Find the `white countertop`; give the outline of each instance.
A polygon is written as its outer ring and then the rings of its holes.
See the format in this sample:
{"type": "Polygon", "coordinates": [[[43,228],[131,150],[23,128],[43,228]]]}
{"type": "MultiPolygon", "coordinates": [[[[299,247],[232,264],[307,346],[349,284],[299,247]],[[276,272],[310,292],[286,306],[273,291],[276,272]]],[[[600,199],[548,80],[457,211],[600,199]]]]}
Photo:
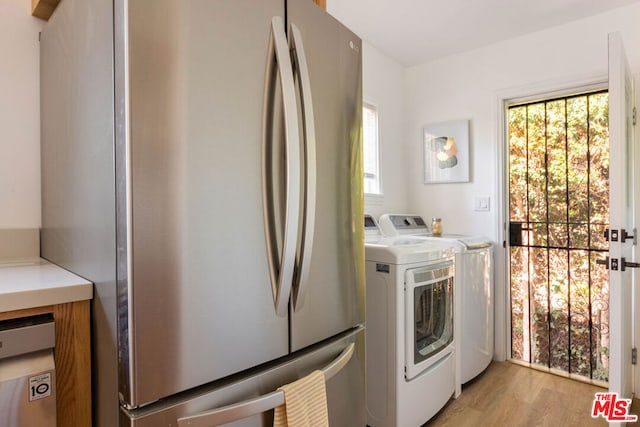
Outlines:
{"type": "Polygon", "coordinates": [[[92,299],[93,295],[93,288],[92,283],[55,265],[44,260],[39,261],[9,264],[0,264],[0,312],[32,308],[92,299]]]}

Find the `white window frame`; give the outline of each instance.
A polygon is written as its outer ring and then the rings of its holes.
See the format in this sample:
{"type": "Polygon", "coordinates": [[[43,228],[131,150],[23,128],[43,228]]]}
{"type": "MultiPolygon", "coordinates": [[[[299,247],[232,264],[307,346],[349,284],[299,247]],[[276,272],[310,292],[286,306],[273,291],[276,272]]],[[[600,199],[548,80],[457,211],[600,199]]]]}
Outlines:
{"type": "Polygon", "coordinates": [[[380,110],[378,104],[373,101],[365,99],[363,102],[363,172],[364,174],[363,179],[364,183],[363,185],[365,197],[369,199],[377,199],[383,197],[383,191],[381,174],[380,149],[380,110]],[[367,144],[365,126],[366,128],[365,113],[367,109],[374,112],[376,121],[375,126],[375,141],[372,143],[375,144],[375,155],[374,153],[375,172],[369,172],[370,177],[367,177],[367,148],[370,144],[367,144]],[[378,188],[373,188],[374,191],[367,191],[366,179],[371,177],[374,181],[373,186],[378,188]]]}

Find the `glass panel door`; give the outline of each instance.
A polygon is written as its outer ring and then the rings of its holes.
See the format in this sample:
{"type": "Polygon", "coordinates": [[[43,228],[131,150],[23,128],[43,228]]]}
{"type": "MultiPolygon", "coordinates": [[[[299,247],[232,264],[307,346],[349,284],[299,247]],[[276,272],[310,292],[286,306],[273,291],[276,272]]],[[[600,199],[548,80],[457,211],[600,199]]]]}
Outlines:
{"type": "Polygon", "coordinates": [[[598,92],[513,106],[508,110],[510,163],[509,236],[511,313],[511,358],[600,381],[608,381],[609,321],[609,289],[607,268],[596,261],[607,258],[609,248],[604,234],[609,225],[609,165],[608,92],[598,92]]]}

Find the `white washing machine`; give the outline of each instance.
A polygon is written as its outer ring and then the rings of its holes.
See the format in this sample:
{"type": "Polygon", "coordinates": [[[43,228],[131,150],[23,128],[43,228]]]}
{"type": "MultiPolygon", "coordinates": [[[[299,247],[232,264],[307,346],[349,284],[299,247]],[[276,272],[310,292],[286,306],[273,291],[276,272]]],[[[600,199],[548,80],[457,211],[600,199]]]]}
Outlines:
{"type": "Polygon", "coordinates": [[[440,410],[454,394],[456,385],[455,347],[453,317],[453,287],[455,254],[452,247],[443,243],[426,243],[423,239],[404,236],[397,238],[383,238],[374,219],[365,215],[366,301],[366,372],[367,394],[367,424],[372,427],[417,427],[422,425],[440,410]]]}
{"type": "Polygon", "coordinates": [[[454,246],[456,253],[456,286],[460,298],[457,312],[456,321],[460,326],[458,334],[459,379],[461,384],[466,383],[484,371],[493,358],[494,347],[493,268],[493,242],[485,236],[469,236],[445,234],[441,237],[433,237],[425,221],[418,215],[385,214],[380,217],[379,225],[385,236],[421,237],[429,241],[445,242],[454,246]]]}

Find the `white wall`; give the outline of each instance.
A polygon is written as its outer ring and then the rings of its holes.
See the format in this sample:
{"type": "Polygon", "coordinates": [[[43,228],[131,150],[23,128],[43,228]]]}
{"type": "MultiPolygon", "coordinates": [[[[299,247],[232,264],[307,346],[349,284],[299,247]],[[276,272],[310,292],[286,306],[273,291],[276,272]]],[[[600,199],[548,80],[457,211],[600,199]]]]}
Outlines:
{"type": "Polygon", "coordinates": [[[581,80],[588,76],[606,76],[607,64],[607,32],[621,30],[632,69],[640,68],[640,5],[636,5],[493,45],[480,49],[407,69],[406,93],[408,117],[407,136],[408,149],[412,152],[410,168],[410,198],[413,209],[427,217],[442,216],[446,231],[465,233],[484,233],[497,238],[495,219],[497,167],[496,127],[495,116],[497,94],[511,88],[522,87],[523,91],[530,90],[527,86],[547,82],[572,79],[581,80]],[[422,165],[421,128],[424,124],[446,121],[456,119],[471,119],[471,183],[462,184],[422,185],[422,165]],[[492,209],[489,214],[471,211],[471,200],[474,195],[491,195],[492,209]]]}
{"type": "MultiPolygon", "coordinates": [[[[640,3],[465,53],[406,69],[406,109],[408,113],[405,137],[410,161],[408,165],[409,207],[425,217],[442,216],[445,232],[487,235],[499,243],[496,254],[496,297],[499,304],[506,299],[505,280],[501,275],[504,270],[504,252],[501,247],[502,239],[498,225],[498,210],[501,203],[498,199],[499,166],[498,127],[498,97],[506,92],[520,96],[530,94],[539,88],[573,80],[580,81],[596,76],[607,78],[607,33],[617,31],[621,32],[633,73],[640,69],[640,3]],[[421,127],[425,124],[457,119],[470,119],[471,182],[462,184],[423,185],[422,180],[422,166],[421,127]],[[472,199],[475,195],[491,196],[491,212],[473,212],[472,199]]],[[[500,309],[496,314],[496,334],[503,337],[506,332],[507,317],[500,309]]],[[[506,347],[496,346],[498,354],[504,356],[506,347]]]]}
{"type": "Polygon", "coordinates": [[[407,153],[404,147],[403,137],[405,124],[404,103],[404,69],[401,65],[382,53],[367,42],[363,42],[363,87],[364,99],[377,105],[379,113],[379,132],[382,188],[384,193],[382,197],[365,196],[365,212],[372,214],[377,218],[383,213],[396,212],[406,212],[408,208],[408,200],[407,177],[405,173],[407,161],[407,153]]]}
{"type": "MultiPolygon", "coordinates": [[[[30,2],[26,0],[2,0],[0,4],[0,55],[2,62],[0,69],[0,124],[2,131],[0,142],[0,169],[2,178],[0,184],[0,228],[36,228],[40,226],[39,103],[39,53],[38,34],[45,22],[30,16],[30,2]]],[[[378,51],[375,47],[364,42],[363,53],[363,66],[364,70],[363,89],[365,98],[376,103],[380,112],[380,139],[382,160],[381,173],[384,196],[380,198],[367,198],[365,209],[376,216],[386,212],[407,212],[407,194],[405,174],[406,153],[403,149],[404,117],[404,70],[401,65],[378,51]]]]}
{"type": "Polygon", "coordinates": [[[0,86],[0,228],[38,228],[40,224],[40,159],[39,136],[39,49],[38,34],[45,21],[30,16],[30,0],[1,0],[0,6],[0,86]]]}

